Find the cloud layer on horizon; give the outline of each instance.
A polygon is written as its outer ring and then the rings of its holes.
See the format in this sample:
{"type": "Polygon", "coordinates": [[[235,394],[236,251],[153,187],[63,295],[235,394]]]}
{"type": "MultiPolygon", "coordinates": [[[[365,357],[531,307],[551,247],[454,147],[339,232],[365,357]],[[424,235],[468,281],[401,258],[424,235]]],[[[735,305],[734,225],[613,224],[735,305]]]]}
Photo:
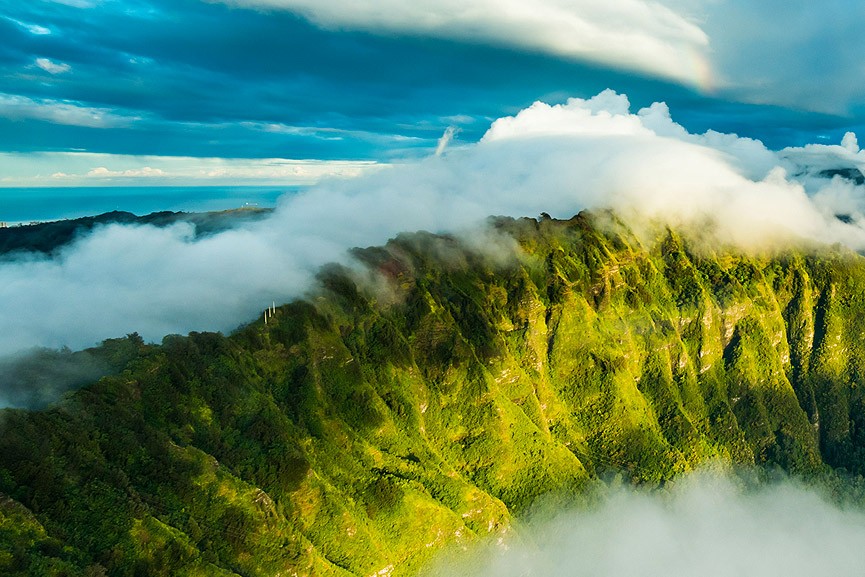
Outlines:
{"type": "Polygon", "coordinates": [[[78,152],[12,153],[0,153],[0,186],[20,187],[165,186],[226,186],[263,185],[286,186],[311,184],[325,178],[351,178],[378,167],[373,161],[297,160],[277,158],[246,159],[242,158],[204,158],[200,157],[116,155],[78,152]],[[58,166],[64,166],[65,172],[55,171],[58,166]]]}
{"type": "Polygon", "coordinates": [[[586,208],[611,207],[624,215],[712,229],[717,240],[742,246],[801,238],[865,249],[865,205],[861,187],[839,177],[828,179],[818,173],[827,167],[865,166],[865,156],[848,136],[843,147],[818,145],[775,152],[753,140],[717,133],[691,134],[672,120],[662,103],[632,113],[626,97],[608,90],[589,100],[573,99],[562,105],[536,104],[516,115],[496,120],[479,143],[443,149],[442,154],[385,168],[357,178],[325,181],[300,193],[283,196],[272,218],[196,241],[184,225],[168,228],[108,226],[64,248],[56,260],[32,256],[1,262],[0,354],[8,354],[35,346],[80,348],[134,331],[153,341],[166,334],[202,330],[229,331],[253,318],[272,301],[283,302],[302,296],[321,264],[346,259],[349,247],[376,245],[403,231],[457,232],[476,227],[489,215],[531,216],[546,212],[565,219],[586,208]]]}

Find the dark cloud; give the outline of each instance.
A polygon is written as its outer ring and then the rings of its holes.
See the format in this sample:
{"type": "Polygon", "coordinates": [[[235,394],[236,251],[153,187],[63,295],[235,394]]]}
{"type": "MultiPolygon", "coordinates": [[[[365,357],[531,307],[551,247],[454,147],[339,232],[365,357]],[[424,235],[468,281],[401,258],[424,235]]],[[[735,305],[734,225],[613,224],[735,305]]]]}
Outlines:
{"type": "Polygon", "coordinates": [[[322,30],[287,12],[261,12],[202,2],[157,0],[152,2],[106,2],[88,10],[49,2],[18,3],[0,22],[0,79],[5,93],[35,99],[66,100],[88,107],[106,108],[141,120],[123,128],[98,130],[32,121],[8,127],[2,148],[15,151],[83,148],[97,152],[207,156],[291,156],[325,158],[389,158],[418,148],[430,153],[454,116],[476,121],[462,124],[461,140],[479,139],[486,119],[515,112],[538,99],[556,103],[570,96],[589,96],[609,86],[629,93],[637,106],[663,99],[678,110],[681,122],[694,132],[711,128],[759,138],[775,147],[815,140],[816,133],[836,124],[842,134],[846,120],[718,100],[668,82],[533,52],[440,39],[322,30]],[[261,132],[243,123],[272,123],[304,129],[298,132],[261,132]],[[34,65],[38,57],[71,67],[67,73],[51,74],[34,65]],[[33,34],[17,22],[45,28],[52,34],[33,34]],[[319,136],[306,128],[343,131],[319,136]]]}

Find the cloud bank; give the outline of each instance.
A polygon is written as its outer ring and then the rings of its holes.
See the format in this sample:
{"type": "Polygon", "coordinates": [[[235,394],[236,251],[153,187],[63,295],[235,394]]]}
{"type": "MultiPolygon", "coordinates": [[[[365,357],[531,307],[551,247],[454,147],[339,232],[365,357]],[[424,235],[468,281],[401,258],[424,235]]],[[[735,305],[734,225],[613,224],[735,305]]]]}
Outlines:
{"type": "Polygon", "coordinates": [[[632,113],[626,97],[608,90],[589,100],[573,99],[562,105],[535,104],[516,115],[495,121],[479,144],[447,146],[439,155],[384,168],[352,179],[327,180],[299,194],[283,196],[272,218],[198,240],[187,224],[167,228],[107,226],[64,248],[55,259],[33,256],[0,262],[0,355],[38,346],[84,348],[107,338],[137,332],[149,340],[192,330],[228,331],[252,319],[272,301],[284,302],[302,295],[322,263],[347,259],[347,248],[380,244],[403,230],[458,231],[477,226],[489,215],[532,216],[545,212],[565,219],[586,208],[609,207],[635,219],[653,218],[676,225],[695,224],[714,233],[716,240],[741,246],[800,238],[865,249],[865,196],[852,171],[865,166],[865,155],[848,135],[843,146],[816,145],[773,152],[757,141],[719,133],[691,134],[673,121],[662,103],[632,113]]]}
{"type": "Polygon", "coordinates": [[[337,0],[222,0],[231,5],[288,10],[302,15],[322,27],[415,34],[473,42],[485,42],[533,50],[636,70],[691,84],[698,84],[708,65],[705,56],[708,38],[696,24],[659,3],[640,0],[541,0],[529,3],[518,0],[480,0],[467,4],[458,0],[426,0],[411,2],[392,0],[347,3],[337,0]]]}
{"type": "Polygon", "coordinates": [[[514,537],[453,559],[443,560],[427,572],[427,577],[468,574],[477,577],[610,577],[624,575],[635,577],[664,577],[672,575],[790,577],[857,574],[865,562],[865,552],[860,545],[865,536],[865,512],[858,509],[845,509],[790,481],[746,489],[736,480],[699,473],[678,481],[673,487],[652,494],[625,487],[609,491],[596,505],[555,515],[552,519],[537,519],[518,529],[514,537]]]}
{"type": "Polygon", "coordinates": [[[24,187],[126,186],[191,186],[292,185],[311,184],[323,178],[350,178],[376,168],[376,163],[371,161],[305,160],[274,158],[228,158],[106,154],[78,152],[0,153],[0,185],[24,187]],[[56,171],[57,166],[62,166],[64,171],[56,171]]]}

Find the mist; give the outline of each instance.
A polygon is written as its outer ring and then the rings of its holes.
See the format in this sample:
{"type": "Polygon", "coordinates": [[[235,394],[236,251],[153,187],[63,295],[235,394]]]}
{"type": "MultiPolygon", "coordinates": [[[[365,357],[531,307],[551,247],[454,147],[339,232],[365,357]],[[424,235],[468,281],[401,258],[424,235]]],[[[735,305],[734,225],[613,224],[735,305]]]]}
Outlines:
{"type": "Polygon", "coordinates": [[[351,260],[347,249],[381,244],[402,231],[456,232],[478,228],[489,215],[570,217],[586,208],[613,208],[632,221],[652,219],[683,226],[697,224],[722,242],[741,247],[803,239],[865,249],[865,202],[863,187],[839,176],[821,176],[827,168],[865,167],[865,158],[851,134],[842,146],[816,145],[773,152],[758,141],[720,133],[691,134],[675,122],[663,102],[632,113],[626,96],[606,91],[589,100],[573,99],[562,105],[538,103],[512,117],[496,120],[481,141],[470,145],[452,141],[423,159],[403,162],[357,178],[325,181],[299,194],[282,196],[272,217],[206,237],[196,237],[190,223],[165,227],[112,225],[99,228],[61,249],[56,256],[25,255],[0,262],[0,357],[35,347],[85,348],[111,337],[136,332],[150,342],[169,334],[205,330],[228,332],[255,318],[272,302],[282,303],[302,296],[313,286],[316,270],[327,262],[351,260]]]}
{"type": "Polygon", "coordinates": [[[858,575],[865,561],[865,510],[835,504],[816,491],[790,480],[758,485],[746,484],[736,477],[704,472],[685,476],[659,490],[647,491],[628,486],[602,489],[589,504],[550,514],[539,513],[520,524],[505,537],[496,537],[463,552],[446,552],[423,574],[427,577],[462,575],[477,577],[611,577],[625,575],[633,577],[703,576],[813,577],[817,575],[858,575]]]}
{"type": "Polygon", "coordinates": [[[20,354],[8,356],[0,360],[0,408],[16,408],[41,409],[56,401],[65,393],[91,383],[112,372],[112,368],[106,360],[85,351],[73,352],[68,349],[55,350],[42,348],[37,348],[20,354]]]}

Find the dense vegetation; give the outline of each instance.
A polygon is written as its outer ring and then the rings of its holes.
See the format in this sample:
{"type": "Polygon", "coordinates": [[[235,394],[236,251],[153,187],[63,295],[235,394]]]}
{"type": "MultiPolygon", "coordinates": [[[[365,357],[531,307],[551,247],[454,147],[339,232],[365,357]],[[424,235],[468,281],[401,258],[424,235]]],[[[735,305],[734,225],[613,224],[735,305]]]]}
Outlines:
{"type": "Polygon", "coordinates": [[[545,492],[578,490],[592,479],[614,470],[637,483],[656,483],[714,459],[743,464],[775,465],[804,476],[832,469],[865,474],[865,259],[842,249],[797,250],[749,256],[689,244],[669,229],[642,241],[612,216],[582,214],[569,221],[495,219],[486,237],[469,241],[423,233],[399,236],[384,247],[356,250],[359,268],[325,267],[316,297],[279,307],[267,324],[258,321],[229,336],[205,333],[166,337],[161,345],[147,345],[134,335],[105,344],[124,354],[125,369],[72,394],[50,410],[0,412],[0,573],[14,575],[410,575],[439,548],[507,529],[512,519],[545,492]]]}

